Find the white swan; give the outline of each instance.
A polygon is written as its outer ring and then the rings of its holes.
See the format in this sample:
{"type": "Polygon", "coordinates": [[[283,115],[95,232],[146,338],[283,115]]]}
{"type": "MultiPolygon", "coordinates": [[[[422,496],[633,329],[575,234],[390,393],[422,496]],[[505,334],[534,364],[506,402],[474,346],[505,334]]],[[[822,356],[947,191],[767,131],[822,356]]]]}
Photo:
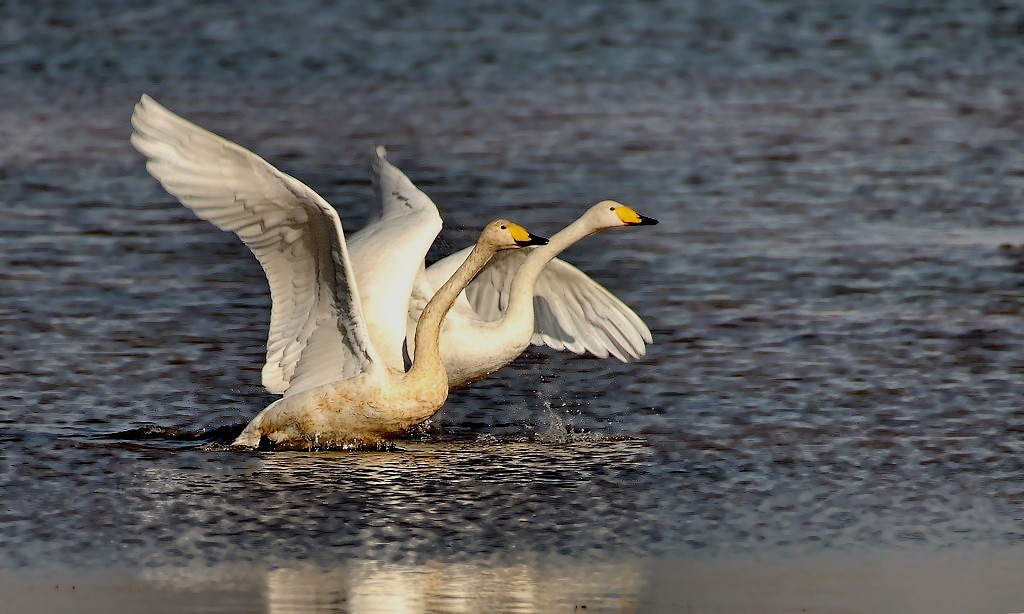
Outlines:
{"type": "MultiPolygon", "coordinates": [[[[526,252],[506,252],[493,259],[467,289],[446,318],[442,328],[441,349],[452,389],[464,387],[485,377],[514,360],[531,343],[582,354],[587,352],[602,358],[612,355],[624,362],[643,356],[653,339],[649,328],[633,310],[578,268],[555,257],[576,242],[596,232],[624,226],[656,224],[656,220],[638,214],[630,208],[613,201],[601,201],[552,239],[553,245],[527,258],[526,252]],[[510,306],[508,290],[522,263],[532,263],[522,271],[519,300],[510,306]]],[[[437,212],[433,202],[387,159],[384,148],[378,146],[372,169],[380,213],[362,230],[351,237],[350,244],[373,248],[352,252],[353,264],[360,284],[365,277],[372,278],[378,264],[364,260],[362,255],[389,245],[396,223],[391,221],[395,211],[402,212],[413,206],[418,210],[437,212]],[[365,242],[363,233],[372,234],[365,242]]],[[[411,347],[416,318],[426,302],[467,256],[471,248],[463,249],[429,266],[416,277],[405,336],[411,347]]]]}
{"type": "MultiPolygon", "coordinates": [[[[409,372],[388,367],[369,335],[339,216],[334,208],[304,184],[272,167],[254,154],[172,114],[144,95],[133,115],[132,144],[148,158],[147,169],[190,210],[219,227],[237,234],[255,255],[267,274],[273,300],[268,361],[273,357],[287,387],[284,397],[268,406],[238,436],[235,445],[258,446],[263,436],[283,447],[319,448],[372,446],[429,418],[440,408],[448,394],[447,377],[437,349],[441,321],[463,288],[498,250],[548,242],[503,219],[488,224],[468,259],[429,301],[416,328],[417,349],[409,372]]],[[[393,295],[406,310],[413,282],[433,235],[418,245],[401,247],[408,252],[391,265],[393,295]]]]}
{"type": "MultiPolygon", "coordinates": [[[[626,355],[640,356],[651,341],[650,331],[637,314],[579,269],[554,257],[593,233],[612,228],[656,224],[657,220],[639,214],[631,208],[613,201],[602,201],[553,236],[547,246],[497,255],[470,284],[462,299],[445,319],[441,329],[440,350],[451,388],[457,389],[482,379],[516,359],[531,342],[578,353],[588,351],[603,358],[610,352],[625,362],[626,355]]],[[[467,248],[435,263],[417,280],[411,305],[411,331],[420,312],[437,287],[462,264],[473,248],[467,248]]]]}
{"type": "Polygon", "coordinates": [[[257,447],[264,437],[280,447],[323,448],[362,448],[376,446],[386,439],[400,434],[430,418],[442,406],[448,395],[447,377],[438,346],[441,322],[459,294],[497,251],[529,245],[544,245],[548,240],[530,234],[523,228],[505,220],[497,220],[487,225],[464,262],[427,304],[415,329],[416,349],[410,369],[406,372],[391,369],[380,362],[362,324],[358,301],[345,299],[356,293],[340,233],[332,251],[333,259],[348,270],[348,284],[335,283],[337,276],[326,277],[321,290],[335,294],[336,302],[352,312],[339,311],[338,328],[360,341],[359,354],[367,357],[361,374],[343,380],[326,382],[301,390],[294,386],[254,418],[232,444],[257,447]]]}
{"type": "MultiPolygon", "coordinates": [[[[631,208],[614,201],[601,201],[574,222],[553,236],[547,246],[498,254],[469,286],[443,324],[440,348],[452,389],[463,387],[487,376],[511,362],[522,353],[531,342],[578,353],[589,352],[602,358],[611,353],[621,360],[641,356],[652,339],[650,331],[639,317],[612,294],[569,263],[554,258],[576,242],[596,233],[616,227],[657,224],[657,220],[639,214],[631,208]]],[[[428,268],[424,277],[416,279],[411,304],[409,329],[413,329],[419,311],[436,290],[467,257],[472,248],[467,248],[451,255],[428,268]]]]}

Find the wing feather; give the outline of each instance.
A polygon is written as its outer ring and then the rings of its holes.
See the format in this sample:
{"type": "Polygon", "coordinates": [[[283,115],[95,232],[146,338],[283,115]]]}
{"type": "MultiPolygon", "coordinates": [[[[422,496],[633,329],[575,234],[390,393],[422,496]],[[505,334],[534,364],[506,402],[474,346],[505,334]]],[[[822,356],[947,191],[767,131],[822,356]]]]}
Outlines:
{"type": "Polygon", "coordinates": [[[382,220],[405,217],[411,213],[422,212],[441,220],[435,203],[424,193],[399,169],[387,160],[387,152],[385,146],[377,145],[371,163],[372,183],[376,198],[377,207],[370,221],[382,220]]]}
{"type": "Polygon", "coordinates": [[[291,394],[326,382],[348,378],[370,369],[380,361],[366,329],[339,216],[333,207],[303,183],[273,167],[259,156],[172,113],[145,94],[131,117],[134,130],[130,141],[148,160],[147,169],[167,190],[201,218],[226,231],[235,232],[252,251],[266,272],[273,300],[266,361],[262,373],[264,386],[272,392],[291,394]]]}
{"type": "MultiPolygon", "coordinates": [[[[646,354],[646,344],[653,342],[650,330],[637,314],[609,291],[577,268],[563,260],[556,258],[547,264],[538,279],[534,290],[535,328],[532,343],[581,354],[588,352],[602,359],[610,354],[624,362],[646,354]]],[[[508,304],[511,283],[519,267],[532,249],[500,252],[465,290],[465,297],[482,320],[498,320],[508,304]]],[[[449,269],[454,270],[465,256],[458,252],[428,268],[428,276],[434,277],[434,267],[440,265],[436,273],[439,278],[449,269]]]]}
{"type": "Polygon", "coordinates": [[[405,364],[402,353],[414,287],[421,286],[426,254],[443,225],[437,208],[430,198],[416,187],[405,174],[387,160],[385,147],[377,146],[371,165],[372,178],[377,204],[375,215],[368,225],[348,238],[348,247],[358,281],[363,313],[377,349],[385,363],[393,369],[404,370],[405,364]]]}

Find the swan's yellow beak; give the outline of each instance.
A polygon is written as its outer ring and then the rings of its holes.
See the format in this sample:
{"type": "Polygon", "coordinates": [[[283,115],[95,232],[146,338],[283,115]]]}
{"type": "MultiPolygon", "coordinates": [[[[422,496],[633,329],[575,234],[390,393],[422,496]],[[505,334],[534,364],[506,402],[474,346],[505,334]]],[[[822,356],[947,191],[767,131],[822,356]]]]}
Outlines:
{"type": "Polygon", "coordinates": [[[545,245],[549,242],[546,238],[534,235],[521,226],[514,224],[508,224],[508,229],[514,240],[518,245],[522,247],[534,245],[545,245]]]}
{"type": "Polygon", "coordinates": [[[638,225],[654,225],[659,223],[656,219],[644,216],[638,213],[629,206],[622,205],[616,208],[615,212],[622,223],[627,226],[638,225]]]}

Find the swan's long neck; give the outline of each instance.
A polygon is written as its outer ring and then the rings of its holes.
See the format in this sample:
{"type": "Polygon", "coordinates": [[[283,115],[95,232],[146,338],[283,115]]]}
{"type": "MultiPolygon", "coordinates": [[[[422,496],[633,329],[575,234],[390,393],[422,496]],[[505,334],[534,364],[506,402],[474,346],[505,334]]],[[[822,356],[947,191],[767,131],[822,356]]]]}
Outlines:
{"type": "MultiPolygon", "coordinates": [[[[418,320],[415,332],[415,347],[412,365],[407,374],[407,378],[429,377],[437,369],[444,369],[439,350],[439,338],[442,321],[459,295],[494,255],[495,251],[492,247],[484,247],[477,243],[466,259],[445,284],[440,287],[425,307],[418,320]]],[[[446,375],[441,378],[447,382],[446,375]]]]}
{"type": "Polygon", "coordinates": [[[502,327],[514,327],[528,324],[532,328],[534,315],[533,304],[534,288],[538,278],[546,265],[563,251],[577,242],[597,232],[597,228],[587,220],[587,216],[583,216],[551,237],[548,244],[533,248],[514,276],[510,289],[510,296],[508,306],[502,321],[502,327]]]}

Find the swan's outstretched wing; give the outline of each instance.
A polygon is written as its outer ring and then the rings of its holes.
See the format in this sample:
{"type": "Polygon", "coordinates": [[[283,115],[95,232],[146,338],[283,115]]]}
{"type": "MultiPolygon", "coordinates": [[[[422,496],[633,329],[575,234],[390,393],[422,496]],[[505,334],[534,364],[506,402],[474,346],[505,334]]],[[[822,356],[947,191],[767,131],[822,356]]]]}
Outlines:
{"type": "Polygon", "coordinates": [[[425,214],[422,219],[427,220],[436,217],[438,224],[438,233],[440,229],[440,215],[434,202],[424,193],[399,169],[387,160],[387,152],[384,146],[378,145],[371,163],[373,189],[375,193],[377,207],[366,225],[370,225],[378,221],[405,217],[411,214],[425,214]]]}
{"type": "Polygon", "coordinates": [[[441,217],[435,204],[398,169],[387,160],[385,148],[378,145],[372,163],[372,180],[378,207],[370,223],[348,238],[348,249],[357,279],[362,307],[372,339],[386,365],[398,370],[404,370],[402,349],[406,336],[409,303],[414,284],[422,278],[426,253],[442,227],[441,217]]]}
{"type": "MultiPolygon", "coordinates": [[[[534,292],[535,327],[532,343],[581,354],[587,352],[602,358],[610,354],[624,362],[646,354],[646,343],[652,343],[651,331],[637,314],[609,291],[571,264],[556,258],[547,264],[538,278],[534,292]]],[[[499,319],[509,303],[511,283],[519,267],[532,250],[524,249],[498,253],[464,292],[465,299],[480,319],[490,321],[499,319]]],[[[446,280],[468,255],[470,247],[442,259],[427,269],[429,284],[435,288],[446,280]]]]}
{"type": "Polygon", "coordinates": [[[335,210],[314,191],[251,152],[177,116],[144,94],[132,117],[132,145],[148,158],[147,169],[167,190],[201,218],[238,235],[257,257],[267,276],[271,290],[272,314],[262,383],[272,392],[292,394],[327,382],[344,379],[364,371],[379,360],[365,327],[340,220],[335,210]]]}
{"type": "Polygon", "coordinates": [[[536,284],[534,300],[536,325],[532,343],[546,345],[554,349],[565,349],[578,353],[585,351],[599,357],[606,357],[609,353],[624,362],[641,357],[646,353],[646,344],[653,342],[650,330],[637,314],[608,290],[577,268],[564,260],[554,259],[546,266],[536,284]]]}

